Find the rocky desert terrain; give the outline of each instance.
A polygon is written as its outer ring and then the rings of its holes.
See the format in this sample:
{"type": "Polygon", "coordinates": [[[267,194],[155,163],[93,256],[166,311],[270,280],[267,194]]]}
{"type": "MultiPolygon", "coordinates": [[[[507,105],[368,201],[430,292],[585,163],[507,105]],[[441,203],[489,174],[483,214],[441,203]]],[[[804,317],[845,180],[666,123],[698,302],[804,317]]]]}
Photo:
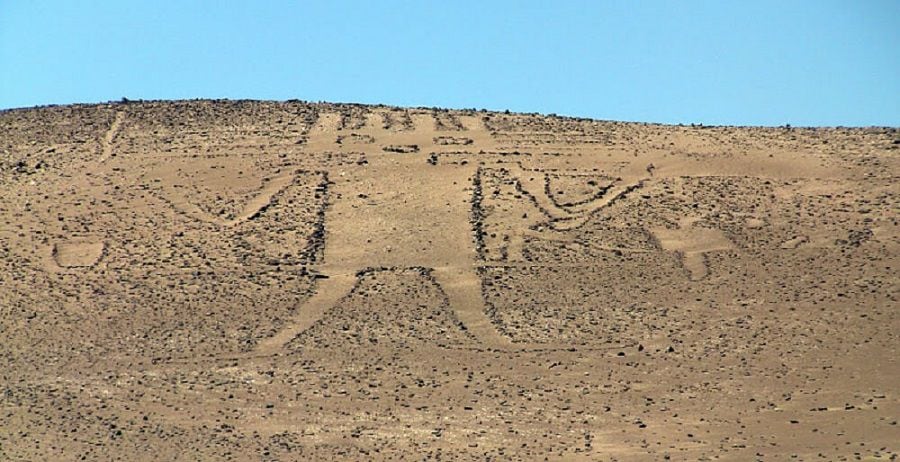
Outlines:
{"type": "Polygon", "coordinates": [[[893,128],[765,128],[655,125],[497,112],[297,102],[219,101],[127,102],[5,110],[0,119],[0,461],[141,460],[498,460],[633,461],[656,460],[897,460],[900,449],[900,130],[893,128]]]}

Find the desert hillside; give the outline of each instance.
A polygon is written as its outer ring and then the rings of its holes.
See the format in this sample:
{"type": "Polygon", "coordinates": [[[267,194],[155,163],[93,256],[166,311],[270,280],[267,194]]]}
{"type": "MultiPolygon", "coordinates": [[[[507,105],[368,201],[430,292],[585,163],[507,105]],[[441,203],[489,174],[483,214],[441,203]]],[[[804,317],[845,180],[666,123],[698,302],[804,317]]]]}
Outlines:
{"type": "Polygon", "coordinates": [[[0,111],[0,460],[618,460],[894,460],[900,453],[900,305],[900,131],[894,128],[752,128],[654,125],[495,112],[294,102],[184,101],[49,107],[0,111]]]}

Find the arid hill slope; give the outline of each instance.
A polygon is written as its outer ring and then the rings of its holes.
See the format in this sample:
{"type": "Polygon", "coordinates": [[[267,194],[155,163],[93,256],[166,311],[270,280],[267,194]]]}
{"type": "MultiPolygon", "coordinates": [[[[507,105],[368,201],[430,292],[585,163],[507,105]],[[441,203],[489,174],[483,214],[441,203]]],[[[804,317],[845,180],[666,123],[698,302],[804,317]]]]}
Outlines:
{"type": "Polygon", "coordinates": [[[896,129],[739,128],[618,123],[523,114],[291,102],[189,101],[36,108],[0,111],[0,460],[692,460],[844,460],[897,458],[900,435],[900,311],[898,305],[900,254],[900,132],[896,129]]]}

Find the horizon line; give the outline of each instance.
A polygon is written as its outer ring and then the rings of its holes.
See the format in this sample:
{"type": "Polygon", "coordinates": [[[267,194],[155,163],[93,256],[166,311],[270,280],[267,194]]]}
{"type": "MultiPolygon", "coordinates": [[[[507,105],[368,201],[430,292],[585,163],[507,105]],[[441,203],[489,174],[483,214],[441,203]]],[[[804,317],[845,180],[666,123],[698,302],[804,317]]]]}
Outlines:
{"type": "Polygon", "coordinates": [[[451,107],[420,105],[399,105],[387,103],[352,102],[343,101],[311,100],[297,98],[281,99],[241,98],[217,98],[207,97],[171,99],[148,99],[123,97],[117,100],[89,102],[49,103],[27,106],[0,108],[0,114],[48,108],[104,106],[152,103],[215,102],[250,102],[283,104],[288,103],[298,103],[311,105],[362,106],[398,109],[412,109],[446,111],[462,111],[509,115],[528,115],[582,121],[682,127],[705,128],[759,128],[782,129],[883,129],[893,131],[900,130],[900,126],[884,125],[796,125],[789,123],[778,125],[748,124],[715,124],[699,122],[667,122],[609,119],[587,116],[564,114],[554,112],[524,111],[505,109],[494,109],[470,107],[451,107]]]}

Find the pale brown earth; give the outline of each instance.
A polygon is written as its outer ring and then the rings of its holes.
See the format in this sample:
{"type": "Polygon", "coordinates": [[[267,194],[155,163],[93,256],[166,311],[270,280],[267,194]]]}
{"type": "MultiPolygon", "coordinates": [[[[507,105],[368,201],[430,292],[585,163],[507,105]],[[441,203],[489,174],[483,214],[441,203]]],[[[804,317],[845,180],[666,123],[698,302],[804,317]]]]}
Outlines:
{"type": "Polygon", "coordinates": [[[52,107],[0,111],[0,460],[728,460],[894,460],[900,451],[900,376],[898,290],[900,258],[900,132],[893,128],[846,129],[706,127],[621,123],[533,115],[292,102],[190,101],[52,107]]]}

